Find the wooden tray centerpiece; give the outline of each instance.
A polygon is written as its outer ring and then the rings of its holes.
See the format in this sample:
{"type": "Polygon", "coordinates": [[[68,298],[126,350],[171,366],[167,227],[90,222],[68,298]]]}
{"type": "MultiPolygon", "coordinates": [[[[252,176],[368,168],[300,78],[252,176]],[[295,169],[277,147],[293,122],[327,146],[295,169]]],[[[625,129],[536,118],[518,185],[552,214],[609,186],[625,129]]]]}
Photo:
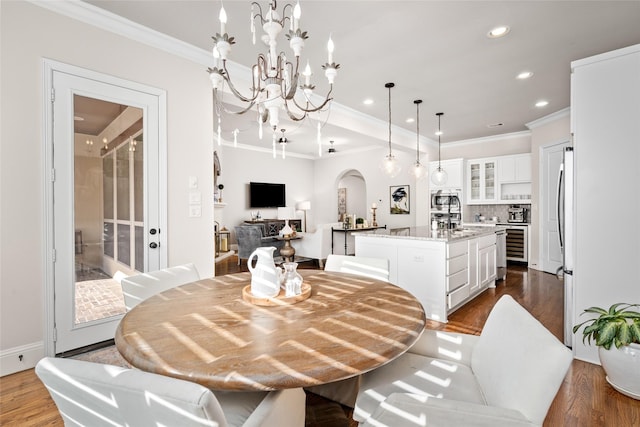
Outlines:
{"type": "Polygon", "coordinates": [[[242,293],[243,300],[259,306],[272,306],[291,305],[305,300],[311,296],[311,286],[307,283],[303,282],[301,286],[301,294],[287,297],[285,295],[285,290],[281,288],[279,294],[274,297],[266,297],[268,298],[254,296],[251,292],[251,285],[248,285],[243,288],[242,293]]]}

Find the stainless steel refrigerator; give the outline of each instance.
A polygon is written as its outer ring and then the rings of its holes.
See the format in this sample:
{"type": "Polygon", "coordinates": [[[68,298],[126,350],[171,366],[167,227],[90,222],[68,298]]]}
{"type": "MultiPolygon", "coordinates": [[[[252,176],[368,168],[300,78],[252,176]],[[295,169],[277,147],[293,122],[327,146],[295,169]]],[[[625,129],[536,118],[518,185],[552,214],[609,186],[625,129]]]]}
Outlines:
{"type": "Polygon", "coordinates": [[[558,234],[563,257],[563,266],[558,269],[557,276],[564,276],[564,343],[569,347],[573,347],[573,340],[574,336],[572,329],[574,323],[575,301],[574,285],[573,276],[575,248],[574,249],[575,240],[573,235],[575,228],[573,223],[574,215],[574,158],[573,147],[565,147],[563,155],[563,161],[560,167],[558,183],[558,198],[557,202],[558,212],[558,234]]]}

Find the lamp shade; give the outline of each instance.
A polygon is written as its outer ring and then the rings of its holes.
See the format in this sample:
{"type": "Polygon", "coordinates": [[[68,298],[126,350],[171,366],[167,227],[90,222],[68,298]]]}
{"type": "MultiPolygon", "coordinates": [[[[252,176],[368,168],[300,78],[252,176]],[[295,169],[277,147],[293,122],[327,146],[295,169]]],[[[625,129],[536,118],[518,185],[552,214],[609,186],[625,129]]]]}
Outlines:
{"type": "Polygon", "coordinates": [[[294,207],[279,207],[277,211],[277,219],[288,220],[286,219],[291,219],[295,218],[295,212],[293,208],[294,207]]]}
{"type": "Polygon", "coordinates": [[[301,210],[306,211],[311,209],[311,205],[310,201],[301,201],[296,204],[296,210],[301,210]]]}

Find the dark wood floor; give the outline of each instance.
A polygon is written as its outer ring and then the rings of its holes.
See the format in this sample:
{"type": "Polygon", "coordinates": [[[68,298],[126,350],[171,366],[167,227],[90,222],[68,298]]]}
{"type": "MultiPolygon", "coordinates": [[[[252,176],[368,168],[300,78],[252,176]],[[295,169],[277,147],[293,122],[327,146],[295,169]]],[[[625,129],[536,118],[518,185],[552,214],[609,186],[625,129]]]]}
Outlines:
{"type": "MultiPolygon", "coordinates": [[[[561,388],[552,405],[544,424],[549,427],[562,426],[609,426],[613,427],[640,426],[640,402],[616,392],[607,382],[600,366],[574,360],[561,388]]],[[[498,282],[496,289],[490,289],[451,315],[449,323],[428,322],[428,328],[479,334],[493,305],[504,294],[510,294],[560,339],[562,339],[562,317],[563,295],[562,283],[553,275],[517,266],[509,266],[506,282],[498,282]]],[[[61,419],[45,388],[31,369],[0,378],[0,426],[62,426],[61,419]]],[[[246,265],[237,266],[237,258],[231,257],[216,265],[216,275],[223,275],[246,270],[246,265]]],[[[312,262],[300,263],[299,268],[319,268],[312,262]]]]}

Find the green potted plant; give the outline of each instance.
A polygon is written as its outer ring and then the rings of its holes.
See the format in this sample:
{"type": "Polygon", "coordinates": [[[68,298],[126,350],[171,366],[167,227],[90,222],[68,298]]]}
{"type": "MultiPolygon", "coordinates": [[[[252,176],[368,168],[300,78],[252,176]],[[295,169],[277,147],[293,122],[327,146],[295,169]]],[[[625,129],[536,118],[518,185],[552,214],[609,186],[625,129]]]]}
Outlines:
{"type": "Polygon", "coordinates": [[[607,376],[607,381],[618,391],[632,398],[640,399],[640,311],[632,309],[640,307],[640,304],[615,303],[608,310],[598,307],[590,307],[581,314],[595,314],[597,317],[585,321],[573,327],[574,334],[583,326],[583,344],[586,340],[589,344],[593,341],[598,348],[598,352],[601,364],[607,376]]]}
{"type": "Polygon", "coordinates": [[[364,224],[364,219],[360,217],[359,216],[356,220],[356,228],[363,228],[364,224]]]}

